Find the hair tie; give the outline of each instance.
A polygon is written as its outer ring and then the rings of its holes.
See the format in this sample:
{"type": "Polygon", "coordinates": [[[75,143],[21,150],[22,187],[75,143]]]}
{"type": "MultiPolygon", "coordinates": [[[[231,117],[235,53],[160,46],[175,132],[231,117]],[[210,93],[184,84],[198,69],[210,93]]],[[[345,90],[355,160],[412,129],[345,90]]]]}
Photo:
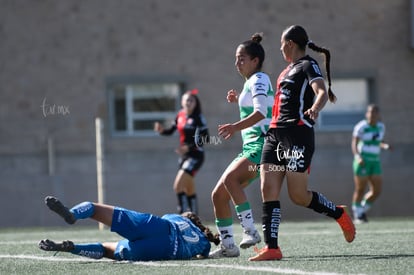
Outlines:
{"type": "Polygon", "coordinates": [[[198,93],[198,89],[194,89],[190,91],[191,95],[197,95],[198,93]]]}
{"type": "Polygon", "coordinates": [[[307,45],[308,47],[309,45],[310,44],[314,42],[312,40],[308,40],[307,45]]]}

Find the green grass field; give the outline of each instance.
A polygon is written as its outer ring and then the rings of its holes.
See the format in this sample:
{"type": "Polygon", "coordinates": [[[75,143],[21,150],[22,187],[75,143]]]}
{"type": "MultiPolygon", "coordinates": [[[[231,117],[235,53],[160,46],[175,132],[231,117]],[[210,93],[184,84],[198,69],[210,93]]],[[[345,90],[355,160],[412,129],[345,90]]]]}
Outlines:
{"type": "MultiPolygon", "coordinates": [[[[256,262],[250,262],[246,259],[254,254],[253,249],[242,250],[239,258],[212,259],[181,261],[143,262],[117,262],[110,260],[94,260],[66,253],[55,254],[38,249],[37,244],[40,239],[48,238],[59,241],[68,239],[77,242],[113,241],[118,240],[118,236],[106,230],[100,232],[97,226],[93,228],[86,228],[78,225],[59,228],[16,229],[0,230],[0,274],[166,274],[170,275],[181,274],[305,274],[414,274],[414,218],[379,219],[374,219],[367,224],[357,225],[357,236],[353,244],[346,243],[337,224],[327,219],[322,221],[308,222],[281,222],[280,245],[285,257],[280,261],[256,262]]],[[[241,230],[239,225],[235,226],[237,240],[241,240],[241,230]]]]}

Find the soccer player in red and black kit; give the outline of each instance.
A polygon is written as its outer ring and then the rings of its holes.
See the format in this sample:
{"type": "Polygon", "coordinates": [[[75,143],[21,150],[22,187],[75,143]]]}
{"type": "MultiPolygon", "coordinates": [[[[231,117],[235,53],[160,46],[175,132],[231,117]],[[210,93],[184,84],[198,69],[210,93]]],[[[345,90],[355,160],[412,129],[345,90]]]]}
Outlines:
{"type": "Polygon", "coordinates": [[[320,193],[308,190],[308,182],[311,160],[314,150],[314,132],[313,125],[318,116],[328,99],[333,102],[337,99],[331,90],[330,67],[330,54],[328,50],[317,46],[309,40],[306,31],[300,26],[295,25],[288,27],[281,35],[281,51],[285,61],[289,63],[287,67],[280,75],[277,81],[277,89],[273,109],[272,120],[265,138],[261,161],[261,188],[263,204],[262,227],[266,246],[260,250],[254,257],[248,259],[252,261],[277,260],[282,259],[282,253],[278,245],[278,234],[281,214],[279,197],[284,177],[287,181],[288,193],[292,201],[296,204],[313,210],[336,220],[343,231],[346,241],[353,242],[355,235],[355,228],[350,217],[345,210],[345,206],[339,206],[335,204],[320,193]],[[327,91],[324,82],[323,77],[317,62],[306,54],[306,46],[325,55],[326,67],[329,86],[327,91]]]}
{"type": "Polygon", "coordinates": [[[166,130],[160,123],[156,122],[153,129],[162,135],[172,135],[177,129],[179,133],[180,145],[175,152],[180,156],[179,161],[179,169],[174,182],[174,190],[177,195],[178,201],[177,209],[179,213],[190,211],[198,214],[198,208],[194,180],[195,175],[202,165],[204,161],[204,151],[203,147],[204,143],[209,142],[209,136],[206,121],[202,114],[200,101],[197,95],[198,90],[194,89],[183,94],[181,101],[182,108],[177,115],[173,125],[166,130]]]}

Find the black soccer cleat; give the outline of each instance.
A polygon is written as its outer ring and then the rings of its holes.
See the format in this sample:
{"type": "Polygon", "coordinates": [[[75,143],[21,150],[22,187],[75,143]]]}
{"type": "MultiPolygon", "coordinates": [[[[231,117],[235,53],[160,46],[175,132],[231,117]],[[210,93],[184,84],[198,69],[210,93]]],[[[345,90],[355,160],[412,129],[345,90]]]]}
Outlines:
{"type": "Polygon", "coordinates": [[[77,221],[76,220],[74,216],[73,213],[70,212],[68,208],[63,205],[56,197],[51,196],[47,196],[45,199],[45,203],[49,208],[49,209],[53,211],[63,218],[68,224],[73,224],[77,221]]]}
{"type": "Polygon", "coordinates": [[[366,213],[361,214],[363,215],[359,215],[361,216],[357,218],[360,219],[364,222],[366,222],[364,223],[368,222],[368,219],[366,213]]]}
{"type": "Polygon", "coordinates": [[[367,223],[368,221],[367,215],[364,213],[362,214],[355,219],[354,222],[356,224],[360,224],[367,223]]]}
{"type": "Polygon", "coordinates": [[[60,243],[55,243],[54,241],[47,239],[43,239],[45,240],[41,240],[38,245],[41,250],[48,251],[53,251],[70,252],[74,250],[74,243],[71,241],[67,240],[60,243]]]}

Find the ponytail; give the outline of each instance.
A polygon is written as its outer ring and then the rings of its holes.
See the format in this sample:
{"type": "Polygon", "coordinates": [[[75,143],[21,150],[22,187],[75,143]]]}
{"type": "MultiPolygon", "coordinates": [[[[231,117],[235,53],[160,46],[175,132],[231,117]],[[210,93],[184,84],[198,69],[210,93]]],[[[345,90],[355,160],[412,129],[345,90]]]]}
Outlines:
{"type": "Polygon", "coordinates": [[[325,58],[325,65],[328,82],[328,93],[329,101],[333,103],[335,103],[337,99],[336,95],[332,92],[331,85],[330,66],[330,51],[327,49],[316,45],[311,41],[309,40],[307,43],[308,47],[314,51],[324,54],[325,58]]]}

